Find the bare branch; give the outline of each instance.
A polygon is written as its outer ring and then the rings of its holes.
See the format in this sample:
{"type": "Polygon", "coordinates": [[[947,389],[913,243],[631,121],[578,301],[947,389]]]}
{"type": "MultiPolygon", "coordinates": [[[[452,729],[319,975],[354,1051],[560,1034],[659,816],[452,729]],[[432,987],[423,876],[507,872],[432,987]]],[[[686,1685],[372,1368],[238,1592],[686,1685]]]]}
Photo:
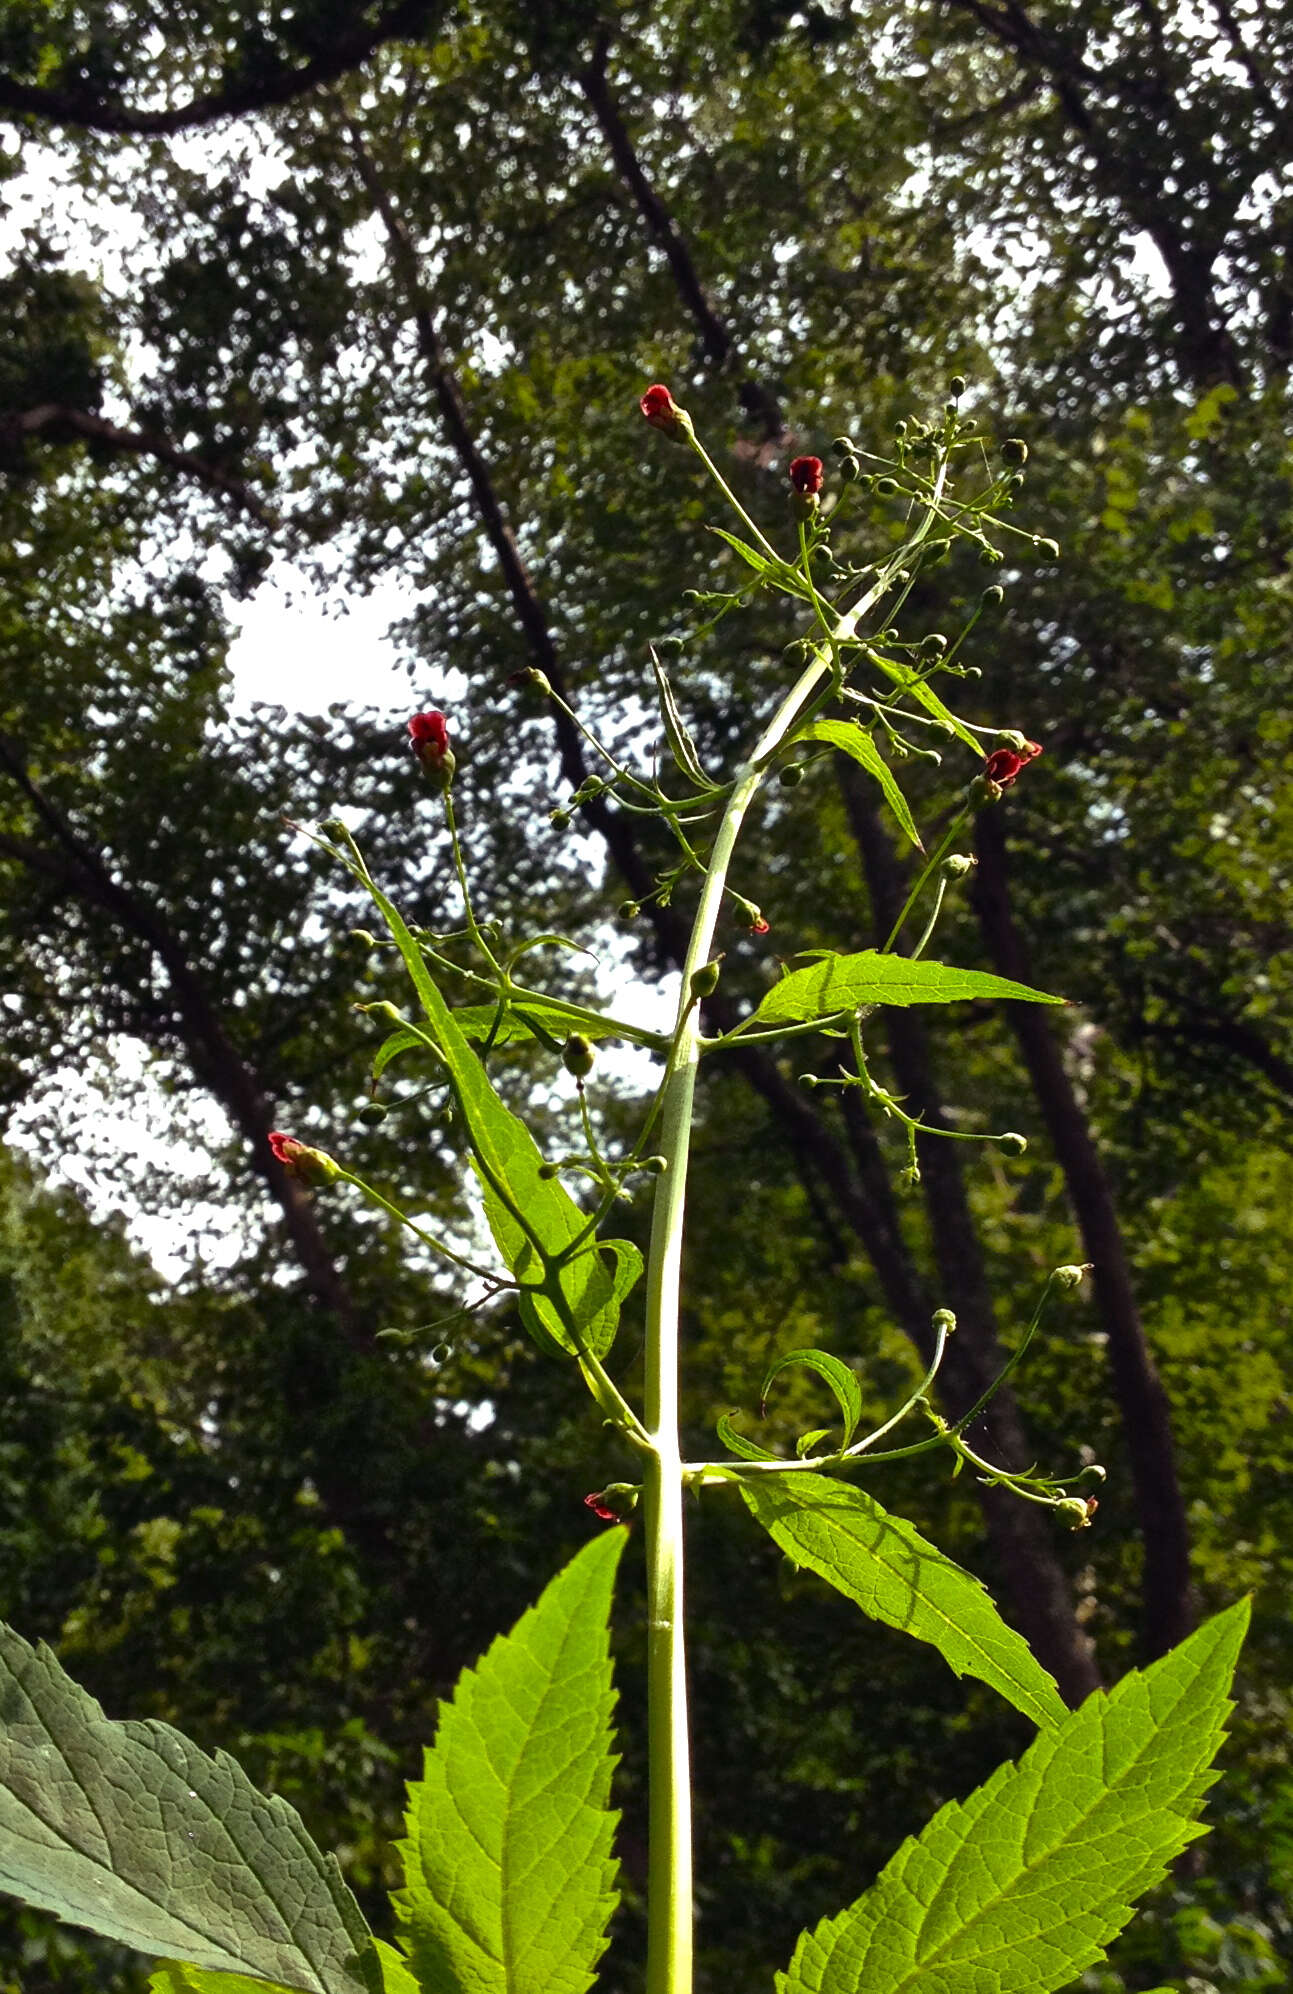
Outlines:
{"type": "Polygon", "coordinates": [[[15,445],[30,436],[53,433],[55,441],[77,436],[123,453],[150,456],[176,470],[182,471],[207,487],[232,500],[267,528],[275,523],[272,515],[251,492],[245,482],[175,445],[156,432],[124,428],[90,412],[61,404],[45,403],[25,411],[0,413],[0,448],[15,445]]]}

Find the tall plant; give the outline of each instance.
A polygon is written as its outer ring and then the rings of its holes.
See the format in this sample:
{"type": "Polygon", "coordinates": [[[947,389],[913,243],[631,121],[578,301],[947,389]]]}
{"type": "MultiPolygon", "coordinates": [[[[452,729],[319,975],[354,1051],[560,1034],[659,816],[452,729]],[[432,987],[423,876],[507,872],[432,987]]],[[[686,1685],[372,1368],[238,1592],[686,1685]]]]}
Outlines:
{"type": "MultiPolygon", "coordinates": [[[[998,799],[1042,749],[1020,732],[971,724],[949,705],[973,628],[1002,598],[988,585],[957,637],[906,637],[898,620],[921,571],[965,543],[989,569],[1035,541],[1010,518],[1026,452],[1012,440],[994,461],[960,406],[961,382],[935,421],[904,423],[888,459],[837,439],[839,494],[828,513],[823,462],[803,455],[789,465],[792,532],[781,550],[751,521],[666,387],[651,386],[640,405],[649,424],[694,454],[734,516],[717,533],[736,563],[732,588],[696,599],[709,622],[772,590],[803,623],[787,654],[791,683],[729,774],[704,767],[664,661],[651,657],[667,763],[633,765],[589,734],[599,770],[574,796],[655,818],[673,849],[650,889],[663,901],[696,891],[674,1028],[658,1033],[539,986],[527,958],[572,939],[548,933],[511,942],[477,910],[453,804],[454,755],[446,716],[423,712],[409,724],[413,751],[442,796],[463,906],[453,933],[410,928],[338,819],[318,839],[370,894],[418,1004],[415,1018],[383,1000],[367,1007],[388,1029],[373,1059],[374,1090],[397,1059],[443,1092],[479,1190],[484,1244],[438,1239],[334,1158],[281,1132],[269,1138],[278,1162],[305,1184],[352,1184],[480,1287],[477,1303],[508,1295],[537,1346],[577,1369],[633,1469],[586,1501],[607,1524],[457,1686],[409,1800],[396,1949],[371,1935],[341,1877],[284,1802],[258,1794],[227,1756],[209,1757],[165,1724],[109,1722],[52,1658],[6,1630],[0,1645],[0,1888],[158,1957],[157,1994],[230,1994],[263,1982],[316,1994],[579,1994],[591,1984],[615,1905],[609,1612],[615,1573],[640,1504],[646,1573],[649,1781],[648,1994],[690,1994],[693,1920],[683,1515],[688,1492],[735,1493],[790,1560],[999,1692],[1038,1727],[1032,1746],[964,1802],[946,1805],[854,1904],[801,1935],[778,1994],[892,1994],[919,1986],[950,1994],[1045,1994],[1099,1960],[1138,1896],[1195,1837],[1247,1611],[1241,1602],[1156,1664],[1068,1712],[1053,1681],[977,1582],[871,1494],[871,1470],[884,1462],[937,1453],[1077,1528],[1092,1521],[1098,1467],[1065,1479],[988,1460],[972,1438],[988,1396],[950,1423],[930,1398],[955,1323],[949,1308],[933,1316],[926,1371],[901,1405],[868,1431],[857,1374],[824,1349],[786,1350],[766,1370],[760,1401],[788,1368],[805,1368],[831,1396],[835,1413],[783,1458],[722,1417],[715,1459],[684,1459],[679,1432],[679,1338],[688,1160],[699,1065],[735,1044],[828,1041],[809,1085],[854,1090],[905,1131],[914,1178],[923,1120],[869,1071],[868,1023],[884,1005],[1062,1001],[1007,979],[938,963],[927,954],[945,898],[972,863],[954,848],[970,810],[998,799]],[[739,882],[738,837],[759,794],[843,753],[872,778],[918,859],[910,892],[882,949],[822,954],[788,968],[743,1016],[722,1001],[718,924],[726,907],[755,935],[767,925],[739,882]],[[497,1056],[517,1042],[546,1051],[574,1081],[580,1134],[575,1152],[549,1159],[490,1078],[497,1056]],[[613,1151],[599,1132],[586,1089],[604,1041],[643,1047],[664,1069],[634,1141],[613,1151]],[[974,760],[926,848],[892,763],[968,751],[974,760]],[[893,544],[876,558],[851,554],[848,497],[861,483],[896,502],[893,544]],[[622,1304],[641,1280],[647,1297],[644,1388],[638,1405],[611,1360],[622,1304]],[[642,1182],[655,1185],[649,1254],[611,1232],[617,1210],[642,1182]]],[[[1052,1297],[1079,1284],[1083,1268],[1052,1272],[1003,1377],[1020,1362],[1052,1297]]],[[[948,1133],[1018,1153],[1022,1137],[948,1133]]],[[[539,697],[560,697],[540,672],[521,675],[539,697]]]]}

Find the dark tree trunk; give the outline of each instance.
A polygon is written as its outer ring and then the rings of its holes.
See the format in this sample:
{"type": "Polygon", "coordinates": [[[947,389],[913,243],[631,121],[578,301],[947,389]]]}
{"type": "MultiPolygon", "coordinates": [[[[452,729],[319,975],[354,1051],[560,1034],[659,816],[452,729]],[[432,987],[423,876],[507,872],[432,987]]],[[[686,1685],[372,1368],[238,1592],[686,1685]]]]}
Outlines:
{"type": "MultiPolygon", "coordinates": [[[[1066,1072],[1058,1043],[1043,1007],[1020,1003],[1005,1005],[1063,1173],[1093,1275],[1144,1537],[1144,1646],[1150,1657],[1164,1652],[1189,1633],[1195,1618],[1190,1575],[1188,1522],[1177,1474],[1169,1401],[1143,1329],[1112,1191],[1084,1114],[1066,1072]]],[[[1003,812],[998,808],[981,811],[977,821],[978,868],[973,897],[991,960],[1001,974],[1024,983],[1032,982],[1027,953],[1011,910],[1003,812]]]]}

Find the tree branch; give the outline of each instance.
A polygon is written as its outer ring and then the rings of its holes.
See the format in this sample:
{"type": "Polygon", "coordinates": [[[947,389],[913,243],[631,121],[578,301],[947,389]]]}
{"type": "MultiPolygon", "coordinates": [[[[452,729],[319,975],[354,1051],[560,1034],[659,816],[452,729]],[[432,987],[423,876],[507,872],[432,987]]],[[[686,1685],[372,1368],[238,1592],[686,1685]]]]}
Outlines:
{"type": "Polygon", "coordinates": [[[297,67],[265,72],[166,109],[146,111],[113,104],[85,85],[33,86],[0,74],[0,110],[87,132],[162,137],[284,104],[365,64],[386,42],[411,37],[444,11],[443,0],[400,0],[382,11],[374,23],[330,36],[328,44],[297,67]]]}
{"type": "Polygon", "coordinates": [[[0,451],[11,451],[29,437],[43,435],[58,443],[78,437],[120,453],[145,455],[186,474],[216,492],[231,499],[264,526],[272,527],[274,518],[241,480],[173,444],[157,432],[126,429],[90,412],[61,404],[44,403],[23,412],[0,412],[0,451]]]}

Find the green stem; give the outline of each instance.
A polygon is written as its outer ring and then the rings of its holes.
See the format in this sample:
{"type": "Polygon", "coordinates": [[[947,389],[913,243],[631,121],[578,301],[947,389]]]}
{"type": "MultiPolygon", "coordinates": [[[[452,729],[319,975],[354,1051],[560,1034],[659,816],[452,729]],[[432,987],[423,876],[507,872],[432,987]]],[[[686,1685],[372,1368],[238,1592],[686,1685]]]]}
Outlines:
{"type": "MultiPolygon", "coordinates": [[[[692,1994],[693,1883],[684,1611],[683,1463],[679,1435],[679,1336],[682,1258],[689,1147],[702,1033],[691,979],[710,961],[730,865],[743,820],[759,789],[767,764],[800,719],[805,704],[834,671],[840,643],[853,637],[859,622],[890,588],[894,572],[929,532],[933,511],[928,511],[901,551],[886,563],[870,590],[832,626],[763,731],[733,786],[715,837],[683,968],[671,1061],[660,1094],[664,1171],[654,1204],[648,1272],[644,1410],[650,1448],[643,1489],[648,1602],[647,1633],[649,1832],[646,1994],[692,1994]]],[[[698,442],[693,445],[743,519],[744,514],[698,442]]],[[[935,505],[946,470],[945,462],[935,483],[935,505]]],[[[778,559],[761,534],[745,519],[766,550],[778,559]]]]}

